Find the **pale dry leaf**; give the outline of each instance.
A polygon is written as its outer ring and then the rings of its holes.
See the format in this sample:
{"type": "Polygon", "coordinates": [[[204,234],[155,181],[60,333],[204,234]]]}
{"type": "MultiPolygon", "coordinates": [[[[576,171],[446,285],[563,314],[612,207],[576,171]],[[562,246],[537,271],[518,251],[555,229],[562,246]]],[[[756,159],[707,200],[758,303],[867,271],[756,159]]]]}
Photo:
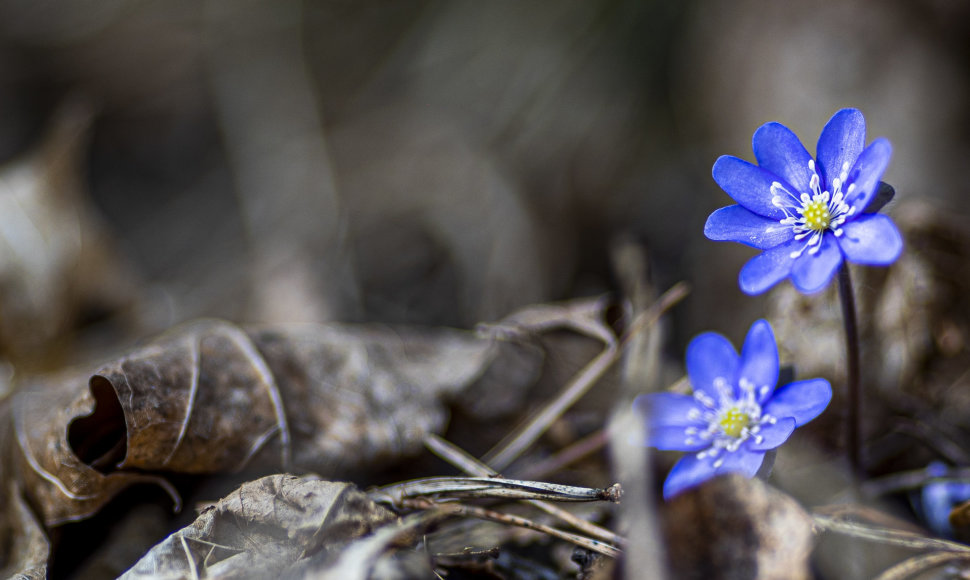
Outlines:
{"type": "Polygon", "coordinates": [[[311,555],[318,561],[325,557],[336,557],[348,543],[398,519],[393,513],[373,503],[352,484],[324,481],[311,476],[272,475],[246,483],[201,513],[192,524],[174,533],[157,545],[121,577],[125,579],[153,578],[266,578],[276,576],[311,555]]]}
{"type": "Polygon", "coordinates": [[[45,138],[34,150],[0,168],[0,311],[0,349],[12,360],[37,365],[52,354],[53,347],[64,340],[80,309],[89,301],[117,307],[132,294],[131,276],[121,275],[120,260],[109,246],[105,231],[88,201],[81,169],[87,145],[87,131],[93,113],[85,103],[75,100],[66,102],[55,116],[45,138]]]}
{"type": "Polygon", "coordinates": [[[748,479],[735,473],[713,479],[676,497],[664,506],[665,533],[672,578],[786,580],[811,579],[809,563],[813,542],[812,519],[794,499],[757,479],[748,479]]]}
{"type": "Polygon", "coordinates": [[[51,548],[49,539],[25,499],[19,485],[14,482],[6,482],[5,492],[0,500],[0,546],[4,546],[0,553],[0,577],[22,580],[42,580],[47,578],[47,563],[51,548]]]}
{"type": "Polygon", "coordinates": [[[402,558],[391,550],[395,543],[400,543],[407,538],[416,539],[419,532],[426,531],[429,526],[442,518],[443,514],[430,511],[411,515],[394,525],[387,525],[369,536],[358,539],[351,544],[331,563],[317,556],[306,568],[307,576],[324,580],[357,580],[431,577],[432,572],[428,557],[422,555],[417,558],[402,558]]]}

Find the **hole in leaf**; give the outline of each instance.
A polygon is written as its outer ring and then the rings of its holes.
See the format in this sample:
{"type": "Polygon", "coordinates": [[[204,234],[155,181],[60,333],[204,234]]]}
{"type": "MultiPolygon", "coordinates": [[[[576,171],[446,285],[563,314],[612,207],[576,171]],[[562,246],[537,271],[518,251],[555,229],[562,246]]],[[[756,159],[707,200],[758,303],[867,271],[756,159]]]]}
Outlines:
{"type": "Polygon", "coordinates": [[[103,377],[96,376],[91,379],[89,388],[96,401],[95,409],[91,414],[72,420],[68,428],[68,442],[75,454],[85,463],[103,473],[109,472],[125,458],[127,443],[127,434],[123,410],[115,392],[109,381],[103,377]]]}

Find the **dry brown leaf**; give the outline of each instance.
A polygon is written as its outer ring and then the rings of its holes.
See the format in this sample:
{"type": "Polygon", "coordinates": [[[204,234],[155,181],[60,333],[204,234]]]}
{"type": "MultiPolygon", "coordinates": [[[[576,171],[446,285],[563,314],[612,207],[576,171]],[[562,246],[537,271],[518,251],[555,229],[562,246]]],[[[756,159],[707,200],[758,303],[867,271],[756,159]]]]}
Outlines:
{"type": "Polygon", "coordinates": [[[72,373],[54,377],[49,381],[35,383],[15,394],[4,418],[13,425],[13,437],[8,438],[6,452],[13,479],[21,483],[31,503],[39,510],[41,518],[46,527],[89,517],[122,490],[135,483],[150,482],[172,489],[162,478],[141,473],[127,472],[102,473],[86,463],[74,453],[68,440],[68,427],[75,418],[90,414],[95,407],[95,399],[86,386],[86,375],[72,373]]]}
{"type": "Polygon", "coordinates": [[[318,563],[325,559],[336,557],[349,542],[397,519],[393,513],[374,503],[351,484],[322,481],[312,477],[273,475],[246,483],[214,505],[203,510],[194,523],[172,534],[154,548],[121,577],[126,579],[149,578],[270,578],[282,573],[289,567],[310,556],[318,563]]]}
{"type": "Polygon", "coordinates": [[[811,578],[808,560],[813,544],[812,519],[795,500],[757,479],[748,479],[736,473],[716,478],[678,496],[666,505],[664,517],[669,562],[675,578],[722,579],[795,580],[811,578]]]}
{"type": "Polygon", "coordinates": [[[12,464],[47,526],[88,517],[121,491],[136,482],[153,482],[171,489],[155,472],[216,473],[237,470],[252,464],[271,469],[294,468],[345,477],[348,472],[377,468],[421,450],[425,434],[443,431],[448,419],[448,402],[467,389],[515,401],[540,369],[541,355],[524,366],[520,359],[509,374],[492,363],[501,349],[495,340],[456,330],[327,325],[242,329],[225,321],[206,320],[180,327],[98,370],[94,375],[65,375],[27,386],[13,397],[11,408],[14,431],[12,464]]]}

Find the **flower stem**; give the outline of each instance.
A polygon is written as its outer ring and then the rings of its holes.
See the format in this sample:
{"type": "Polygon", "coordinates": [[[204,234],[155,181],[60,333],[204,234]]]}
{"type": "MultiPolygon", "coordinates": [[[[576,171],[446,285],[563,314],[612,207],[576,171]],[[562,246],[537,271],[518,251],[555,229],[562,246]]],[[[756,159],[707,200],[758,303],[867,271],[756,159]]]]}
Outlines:
{"type": "Polygon", "coordinates": [[[860,419],[861,395],[859,355],[859,343],[855,302],[852,282],[848,264],[843,262],[838,274],[840,299],[844,323],[847,367],[847,393],[848,415],[847,419],[848,435],[848,455],[853,478],[858,478],[862,476],[861,450],[861,423],[860,419]]]}

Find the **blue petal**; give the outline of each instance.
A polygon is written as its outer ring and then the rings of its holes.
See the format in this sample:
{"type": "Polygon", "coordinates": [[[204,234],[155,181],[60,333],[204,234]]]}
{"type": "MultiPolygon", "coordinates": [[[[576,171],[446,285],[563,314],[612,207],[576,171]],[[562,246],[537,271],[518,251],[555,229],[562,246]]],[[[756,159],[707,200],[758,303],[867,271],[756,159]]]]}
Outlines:
{"type": "Polygon", "coordinates": [[[903,244],[901,235],[892,221],[888,216],[880,214],[866,214],[842,226],[843,235],[837,238],[838,243],[847,260],[856,263],[868,265],[888,265],[895,261],[901,253],[903,244]]]}
{"type": "Polygon", "coordinates": [[[646,445],[660,450],[671,451],[683,451],[694,452],[703,450],[711,446],[710,440],[703,440],[696,436],[690,437],[685,433],[686,427],[682,426],[662,426],[664,427],[648,428],[648,434],[646,445]]]}
{"type": "Polygon", "coordinates": [[[863,151],[849,173],[847,185],[842,188],[844,192],[849,185],[855,186],[851,195],[847,196],[846,203],[856,208],[856,213],[861,213],[866,207],[877,191],[881,179],[889,163],[892,153],[891,143],[885,138],[878,138],[863,151]]]}
{"type": "Polygon", "coordinates": [[[822,289],[827,285],[842,262],[842,254],[839,246],[835,241],[835,236],[830,232],[826,231],[823,236],[818,253],[812,254],[807,250],[799,257],[794,260],[791,273],[793,283],[799,291],[806,294],[816,292],[822,289]]]}
{"type": "Polygon", "coordinates": [[[754,153],[760,167],[780,177],[794,188],[793,193],[809,192],[812,173],[809,167],[811,156],[794,133],[782,124],[772,122],[761,126],[755,133],[753,139],[753,147],[754,153]]]}
{"type": "Polygon", "coordinates": [[[774,396],[763,407],[764,413],[769,414],[779,419],[789,417],[794,419],[797,426],[802,426],[816,417],[826,408],[832,397],[832,390],[828,381],[824,379],[812,379],[790,383],[776,390],[774,396]]]}
{"type": "Polygon", "coordinates": [[[637,396],[633,403],[634,409],[644,419],[648,427],[703,425],[703,422],[696,419],[688,419],[688,415],[692,410],[699,411],[701,405],[692,397],[684,394],[666,393],[651,393],[637,396]]]}
{"type": "Polygon", "coordinates": [[[762,293],[778,282],[789,276],[794,262],[790,255],[797,248],[796,243],[800,246],[800,242],[792,241],[766,251],[749,260],[742,268],[739,275],[739,285],[742,291],[749,295],[756,295],[762,293]]]}
{"type": "Polygon", "coordinates": [[[738,377],[751,381],[758,390],[763,386],[768,386],[767,394],[758,397],[760,402],[767,398],[776,385],[779,371],[779,360],[776,340],[769,323],[764,320],[754,322],[747,335],[741,353],[741,362],[738,377]]]}
{"type": "Polygon", "coordinates": [[[709,239],[716,241],[730,241],[739,242],[760,249],[768,249],[788,241],[794,237],[793,227],[780,224],[778,220],[767,218],[756,214],[739,205],[734,205],[718,209],[710,215],[705,225],[704,232],[709,239]]]}
{"type": "Polygon", "coordinates": [[[739,366],[739,357],[731,343],[724,337],[716,333],[708,332],[697,336],[689,343],[686,354],[686,364],[688,376],[693,389],[711,397],[718,402],[720,394],[714,386],[715,379],[720,378],[725,380],[729,385],[734,379],[739,366]]]}
{"type": "MultiPolygon", "coordinates": [[[[931,480],[922,489],[921,496],[917,511],[922,508],[922,518],[934,532],[941,536],[951,538],[953,537],[953,530],[949,522],[949,515],[955,505],[967,501],[970,497],[970,484],[962,482],[931,480]]],[[[947,476],[949,470],[946,465],[938,461],[934,461],[928,465],[925,471],[928,477],[937,478],[947,476]]]]}
{"type": "Polygon", "coordinates": [[[922,512],[922,518],[931,530],[938,535],[947,538],[952,538],[953,531],[949,521],[949,515],[956,503],[944,483],[927,483],[923,488],[920,496],[922,512]]]}
{"type": "Polygon", "coordinates": [[[763,462],[765,452],[761,451],[749,451],[744,446],[736,451],[723,453],[719,458],[723,458],[723,463],[714,471],[717,476],[724,473],[740,473],[750,478],[757,474],[758,470],[763,462]]]}
{"type": "Polygon", "coordinates": [[[734,452],[725,452],[718,458],[723,458],[723,462],[717,469],[713,467],[714,459],[710,458],[700,459],[694,454],[686,455],[675,464],[664,484],[663,493],[665,501],[688,489],[696,486],[717,475],[728,473],[740,473],[750,478],[756,474],[764,461],[765,452],[751,452],[742,448],[734,452]]]}
{"type": "Polygon", "coordinates": [[[732,156],[725,155],[717,159],[713,167],[712,176],[722,189],[738,203],[754,213],[762,216],[779,220],[785,217],[784,212],[771,204],[772,194],[770,190],[772,182],[781,181],[781,178],[748,162],[732,156]]]}
{"type": "Polygon", "coordinates": [[[863,150],[865,143],[866,129],[865,120],[861,112],[855,109],[841,109],[827,123],[823,129],[817,145],[817,157],[819,173],[827,189],[831,190],[832,179],[838,177],[844,164],[848,164],[847,170],[851,170],[858,157],[863,150]]]}
{"type": "Polygon", "coordinates": [[[675,464],[665,481],[663,488],[663,497],[667,500],[687,489],[697,485],[714,476],[715,471],[710,458],[699,460],[694,453],[683,457],[675,464]]]}
{"type": "Polygon", "coordinates": [[[747,448],[752,451],[765,451],[776,448],[785,442],[793,432],[796,427],[795,419],[789,417],[788,418],[780,419],[773,425],[767,424],[762,427],[758,434],[763,438],[760,443],[756,443],[753,437],[747,444],[747,448]]]}

